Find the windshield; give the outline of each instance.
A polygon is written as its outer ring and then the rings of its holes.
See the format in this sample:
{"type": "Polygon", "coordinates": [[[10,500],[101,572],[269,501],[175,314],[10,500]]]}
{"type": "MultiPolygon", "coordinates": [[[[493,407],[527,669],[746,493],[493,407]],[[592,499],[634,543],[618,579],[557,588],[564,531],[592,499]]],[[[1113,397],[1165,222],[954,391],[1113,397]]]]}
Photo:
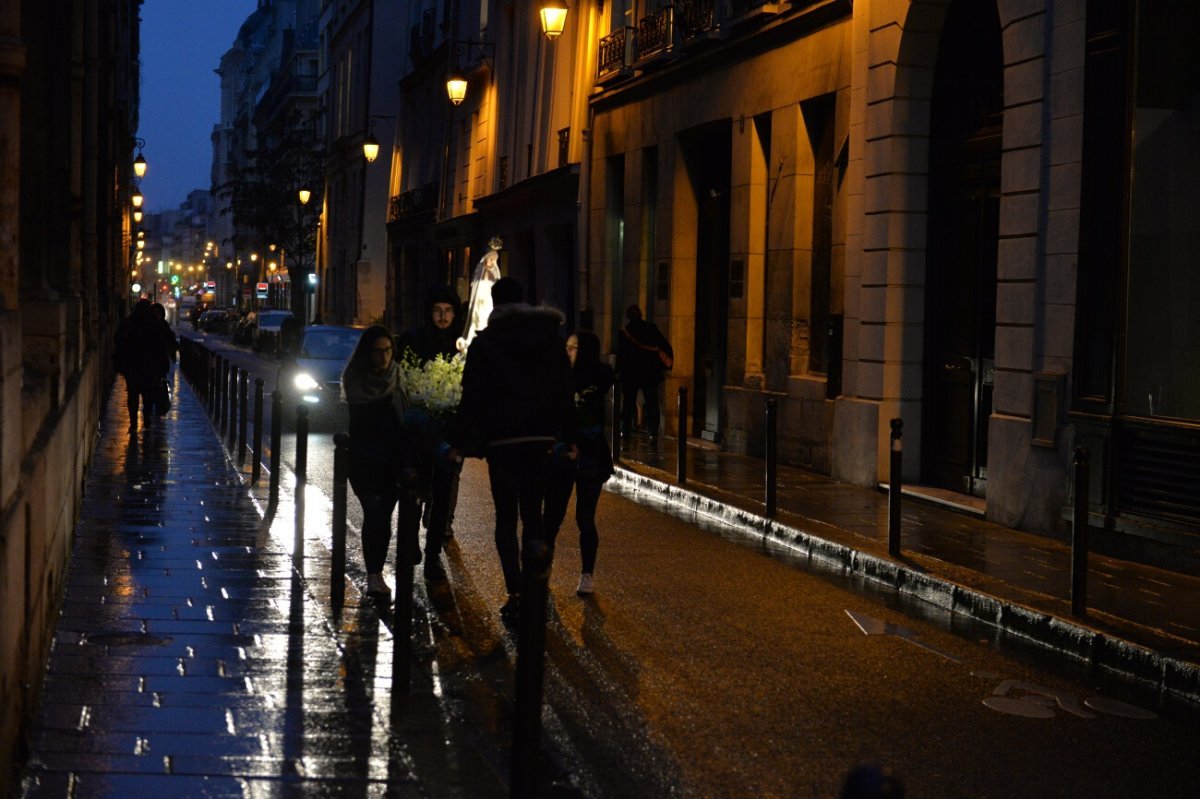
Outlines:
{"type": "Polygon", "coordinates": [[[348,360],[352,354],[362,333],[362,330],[320,330],[306,332],[301,344],[300,357],[311,359],[327,359],[348,360]]]}

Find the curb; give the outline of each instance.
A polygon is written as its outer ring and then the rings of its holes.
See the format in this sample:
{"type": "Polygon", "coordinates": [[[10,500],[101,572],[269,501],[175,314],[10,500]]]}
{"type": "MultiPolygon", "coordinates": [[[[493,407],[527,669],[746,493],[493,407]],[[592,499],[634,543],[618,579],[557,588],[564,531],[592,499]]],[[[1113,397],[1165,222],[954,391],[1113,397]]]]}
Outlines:
{"type": "Polygon", "coordinates": [[[843,575],[860,577],[905,596],[915,598],[946,611],[978,621],[1068,657],[1089,667],[1154,687],[1161,694],[1190,705],[1200,706],[1200,664],[1164,655],[1146,647],[1049,612],[1015,602],[914,569],[897,562],[829,540],[754,513],[695,490],[674,485],[618,464],[613,478],[631,495],[649,494],[681,510],[714,520],[740,533],[768,539],[817,562],[840,571],[843,575]]]}

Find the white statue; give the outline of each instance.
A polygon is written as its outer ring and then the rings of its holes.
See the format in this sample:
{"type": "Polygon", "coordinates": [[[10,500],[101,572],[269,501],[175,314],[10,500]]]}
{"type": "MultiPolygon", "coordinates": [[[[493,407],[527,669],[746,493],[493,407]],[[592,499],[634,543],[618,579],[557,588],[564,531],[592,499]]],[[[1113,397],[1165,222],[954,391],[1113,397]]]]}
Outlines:
{"type": "Polygon", "coordinates": [[[501,277],[498,252],[503,246],[502,240],[497,235],[488,242],[489,250],[479,261],[472,277],[470,296],[467,307],[467,324],[463,335],[456,343],[459,351],[465,353],[475,335],[486,327],[493,307],[492,294],[492,286],[501,277]]]}

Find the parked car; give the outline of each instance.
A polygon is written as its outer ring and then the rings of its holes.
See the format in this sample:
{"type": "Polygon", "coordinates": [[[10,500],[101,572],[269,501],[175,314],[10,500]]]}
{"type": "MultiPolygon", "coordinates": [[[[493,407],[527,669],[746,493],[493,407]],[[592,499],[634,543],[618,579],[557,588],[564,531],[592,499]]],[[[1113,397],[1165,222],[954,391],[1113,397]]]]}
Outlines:
{"type": "Polygon", "coordinates": [[[223,309],[210,309],[203,312],[200,316],[197,323],[196,328],[201,331],[215,333],[225,333],[229,332],[231,318],[229,312],[223,309]]]}
{"type": "Polygon", "coordinates": [[[295,410],[299,403],[307,404],[310,418],[315,423],[329,423],[340,424],[343,430],[348,422],[348,409],[341,397],[341,375],[364,330],[357,327],[320,325],[305,328],[293,353],[286,355],[280,368],[277,385],[283,396],[286,420],[290,424],[295,418],[295,410]]]}
{"type": "Polygon", "coordinates": [[[256,326],[252,340],[252,344],[254,351],[275,356],[279,355],[283,327],[285,320],[294,318],[293,314],[286,310],[265,310],[258,312],[256,326]]]}

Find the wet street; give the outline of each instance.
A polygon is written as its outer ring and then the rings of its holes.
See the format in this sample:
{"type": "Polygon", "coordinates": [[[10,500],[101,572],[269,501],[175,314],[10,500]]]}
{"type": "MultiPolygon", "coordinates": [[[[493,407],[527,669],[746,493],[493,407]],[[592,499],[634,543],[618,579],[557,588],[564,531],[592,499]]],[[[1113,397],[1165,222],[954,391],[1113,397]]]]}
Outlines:
{"type": "MultiPolygon", "coordinates": [[[[427,587],[417,570],[412,662],[394,664],[391,610],[358,595],[365,582],[357,547],[358,503],[351,497],[347,604],[335,615],[329,601],[331,477],[328,435],[312,437],[302,525],[305,557],[294,571],[294,475],[283,474],[283,495],[275,521],[262,521],[265,486],[247,487],[225,458],[201,404],[182,381],[170,416],[127,434],[123,388],[118,380],[97,451],[25,784],[25,796],[501,796],[507,794],[516,642],[498,618],[504,592],[492,538],[493,519],[484,464],[469,460],[463,476],[453,541],[447,549],[448,586],[427,587]],[[396,669],[410,669],[412,693],[393,690],[396,669]]],[[[580,553],[571,514],[560,535],[550,586],[541,777],[538,796],[836,797],[846,771],[862,761],[887,764],[903,779],[911,797],[1200,795],[1200,725],[1140,689],[1071,670],[1015,646],[990,628],[957,620],[928,605],[900,601],[874,587],[663,506],[608,491],[601,498],[595,596],[575,595],[580,553]]],[[[285,465],[295,444],[284,442],[285,465]]]]}

